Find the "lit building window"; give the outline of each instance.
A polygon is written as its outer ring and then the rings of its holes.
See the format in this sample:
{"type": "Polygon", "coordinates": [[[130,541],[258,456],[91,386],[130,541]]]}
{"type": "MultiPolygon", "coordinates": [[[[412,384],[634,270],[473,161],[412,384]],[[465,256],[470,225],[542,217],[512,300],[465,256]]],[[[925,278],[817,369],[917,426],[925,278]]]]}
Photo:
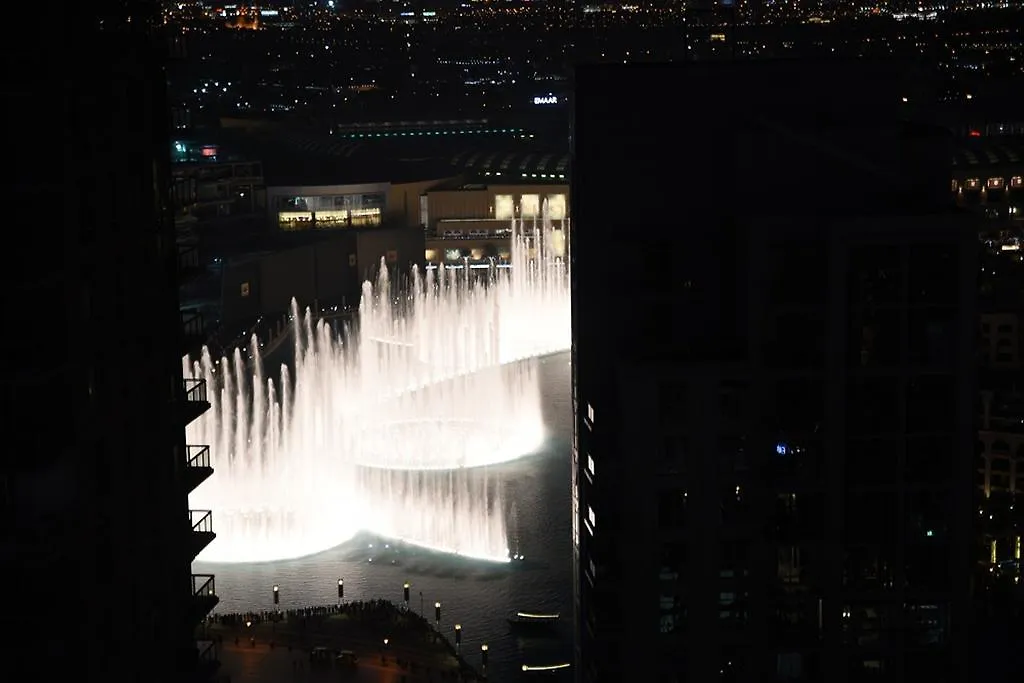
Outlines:
{"type": "Polygon", "coordinates": [[[990,189],[1001,189],[1004,185],[1004,179],[1001,177],[993,177],[988,179],[987,184],[990,189]]]}
{"type": "Polygon", "coordinates": [[[976,178],[968,178],[965,182],[965,187],[972,190],[980,188],[980,180],[976,178]]]}
{"type": "Polygon", "coordinates": [[[954,193],[958,190],[959,184],[958,186],[958,181],[955,179],[952,180],[951,189],[954,193]]]}
{"type": "Polygon", "coordinates": [[[531,219],[540,217],[540,199],[539,195],[533,194],[523,194],[520,200],[520,211],[521,217],[531,219]]]}
{"type": "Polygon", "coordinates": [[[588,455],[587,458],[587,466],[589,471],[592,475],[595,474],[595,464],[592,456],[588,455]]]}
{"type": "Polygon", "coordinates": [[[564,220],[567,215],[567,203],[565,194],[551,194],[547,196],[547,210],[549,218],[553,220],[564,220]]]}
{"type": "Polygon", "coordinates": [[[596,528],[596,515],[593,509],[588,504],[588,519],[590,524],[592,528],[596,528]]]}
{"type": "Polygon", "coordinates": [[[588,402],[587,407],[587,418],[589,422],[593,423],[595,418],[595,413],[593,408],[588,402]]]}
{"type": "Polygon", "coordinates": [[[495,220],[512,220],[514,217],[514,199],[512,195],[495,195],[494,214],[495,220]]]}
{"type": "Polygon", "coordinates": [[[1024,187],[1024,176],[1013,176],[1010,182],[1010,186],[1014,188],[1019,188],[1024,187]]]}

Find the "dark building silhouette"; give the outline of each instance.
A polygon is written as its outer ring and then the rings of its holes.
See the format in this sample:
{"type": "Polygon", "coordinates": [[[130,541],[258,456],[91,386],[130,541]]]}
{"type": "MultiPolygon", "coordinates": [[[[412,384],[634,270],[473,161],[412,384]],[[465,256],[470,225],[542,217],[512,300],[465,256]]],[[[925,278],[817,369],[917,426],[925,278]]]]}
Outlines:
{"type": "Polygon", "coordinates": [[[12,324],[5,327],[7,370],[4,375],[6,448],[3,472],[5,599],[6,666],[34,677],[106,681],[196,681],[216,670],[215,649],[194,639],[195,630],[217,599],[212,576],[192,576],[191,560],[213,537],[209,515],[188,510],[187,492],[211,474],[208,449],[185,444],[185,425],[208,408],[202,381],[183,380],[181,358],[192,342],[178,308],[177,284],[190,255],[180,253],[169,208],[169,127],[163,65],[169,46],[155,29],[146,3],[96,5],[67,11],[45,42],[26,38],[17,46],[18,68],[8,71],[2,91],[10,134],[5,147],[17,166],[8,221],[18,229],[4,266],[5,299],[12,324]]]}
{"type": "Polygon", "coordinates": [[[628,681],[641,669],[664,681],[966,681],[969,655],[972,490],[974,474],[977,221],[950,205],[950,143],[945,132],[922,122],[928,79],[883,65],[756,63],[583,67],[576,72],[571,251],[573,306],[573,501],[577,630],[577,681],[628,681]],[[798,181],[804,189],[794,201],[789,188],[798,181]]]}

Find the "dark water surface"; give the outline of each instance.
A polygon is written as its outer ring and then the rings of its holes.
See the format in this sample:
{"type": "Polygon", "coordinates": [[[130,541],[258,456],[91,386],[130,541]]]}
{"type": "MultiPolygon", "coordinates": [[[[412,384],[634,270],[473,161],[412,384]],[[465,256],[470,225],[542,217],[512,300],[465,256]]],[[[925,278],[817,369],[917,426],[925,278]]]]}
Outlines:
{"type": "Polygon", "coordinates": [[[418,613],[422,607],[432,621],[435,601],[442,602],[441,630],[451,636],[455,622],[463,626],[463,653],[471,664],[480,667],[480,644],[489,644],[489,673],[492,680],[519,680],[522,664],[549,664],[570,661],[572,629],[570,483],[571,404],[569,356],[568,352],[540,359],[541,381],[548,440],[539,454],[493,468],[504,486],[504,497],[512,509],[508,522],[513,553],[518,550],[526,559],[508,564],[495,564],[440,554],[364,536],[317,555],[292,560],[254,564],[224,564],[194,563],[196,573],[215,573],[221,613],[273,609],[272,585],[279,584],[281,609],[337,602],[337,580],[344,578],[346,601],[382,598],[401,603],[404,582],[410,582],[410,608],[418,613]],[[550,637],[536,638],[511,633],[505,618],[514,610],[561,613],[561,623],[550,637]]]}

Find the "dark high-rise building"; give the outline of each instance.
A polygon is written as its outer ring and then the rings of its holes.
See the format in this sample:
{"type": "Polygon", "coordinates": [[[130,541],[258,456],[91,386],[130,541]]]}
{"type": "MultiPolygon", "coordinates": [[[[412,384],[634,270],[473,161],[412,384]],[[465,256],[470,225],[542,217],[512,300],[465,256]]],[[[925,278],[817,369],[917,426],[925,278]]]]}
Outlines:
{"type": "Polygon", "coordinates": [[[880,65],[765,63],[584,67],[576,71],[571,250],[573,309],[573,504],[577,630],[577,681],[620,681],[656,667],[660,681],[967,681],[971,526],[975,434],[974,357],[977,224],[950,205],[950,145],[945,132],[922,122],[927,80],[880,65]]]}
{"type": "Polygon", "coordinates": [[[14,197],[6,219],[19,233],[10,243],[4,268],[7,308],[4,422],[7,449],[3,469],[5,604],[7,666],[38,676],[82,680],[169,682],[199,681],[217,668],[212,646],[195,642],[195,630],[217,599],[212,576],[192,576],[191,559],[213,536],[208,514],[189,512],[187,493],[211,473],[208,449],[185,444],[185,425],[208,408],[203,381],[183,380],[181,358],[191,342],[176,302],[180,259],[169,209],[169,128],[163,65],[168,47],[141,3],[96,3],[94,16],[78,16],[79,7],[62,17],[74,31],[55,31],[53,40],[23,39],[15,49],[19,68],[7,72],[3,90],[14,197]]]}

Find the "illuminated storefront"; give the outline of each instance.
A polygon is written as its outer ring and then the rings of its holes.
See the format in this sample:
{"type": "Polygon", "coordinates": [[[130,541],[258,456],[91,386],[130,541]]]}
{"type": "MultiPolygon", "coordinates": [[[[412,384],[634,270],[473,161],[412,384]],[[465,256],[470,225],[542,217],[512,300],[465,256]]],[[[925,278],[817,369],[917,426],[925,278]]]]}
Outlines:
{"type": "Polygon", "coordinates": [[[342,191],[337,193],[302,193],[274,194],[271,199],[271,211],[277,218],[278,227],[284,230],[331,229],[374,227],[382,224],[386,200],[386,191],[346,193],[342,191]]]}

